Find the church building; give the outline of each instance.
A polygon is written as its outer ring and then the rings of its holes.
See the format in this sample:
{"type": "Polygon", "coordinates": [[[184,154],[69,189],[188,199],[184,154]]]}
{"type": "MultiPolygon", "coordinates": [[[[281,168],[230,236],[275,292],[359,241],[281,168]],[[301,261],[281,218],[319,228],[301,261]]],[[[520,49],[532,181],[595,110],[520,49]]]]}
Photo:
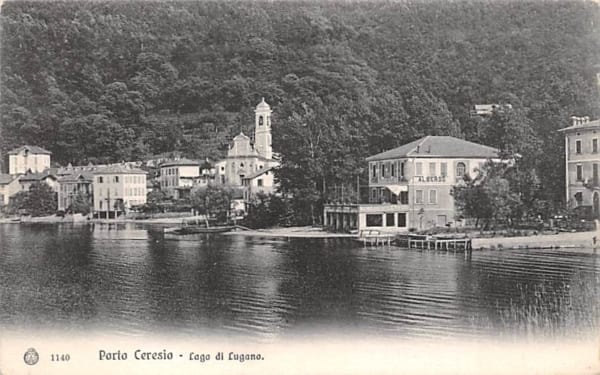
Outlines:
{"type": "MultiPolygon", "coordinates": [[[[271,131],[271,118],[272,110],[262,97],[261,101],[257,106],[255,110],[255,127],[253,140],[242,132],[235,136],[225,159],[218,161],[215,165],[217,175],[216,180],[220,183],[245,189],[253,185],[253,194],[259,191],[272,192],[275,184],[272,178],[260,178],[265,174],[260,172],[264,170],[271,170],[279,165],[279,162],[273,158],[271,131]],[[257,189],[257,185],[263,189],[257,189]],[[261,181],[255,180],[253,179],[261,179],[261,181]]],[[[245,191],[244,196],[249,198],[245,191]]]]}

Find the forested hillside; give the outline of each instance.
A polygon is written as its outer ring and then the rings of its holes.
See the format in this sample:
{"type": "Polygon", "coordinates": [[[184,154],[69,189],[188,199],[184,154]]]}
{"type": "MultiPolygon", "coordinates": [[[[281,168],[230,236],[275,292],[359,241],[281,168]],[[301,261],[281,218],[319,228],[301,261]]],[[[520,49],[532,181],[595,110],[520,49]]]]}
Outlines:
{"type": "Polygon", "coordinates": [[[24,143],[40,145],[52,151],[54,161],[65,164],[140,159],[145,156],[175,150],[183,151],[187,157],[222,157],[232,134],[252,131],[254,107],[263,95],[274,109],[274,149],[282,155],[284,165],[279,174],[284,189],[318,199],[318,192],[330,185],[353,181],[364,167],[364,157],[429,134],[459,136],[523,155],[523,169],[535,186],[535,197],[553,202],[564,200],[563,138],[555,130],[568,125],[570,115],[600,116],[599,89],[596,73],[600,71],[600,6],[592,2],[494,1],[425,2],[416,1],[388,2],[16,2],[3,3],[1,15],[1,124],[0,153],[24,143]],[[471,104],[511,103],[513,111],[488,119],[468,117],[471,104]]]}

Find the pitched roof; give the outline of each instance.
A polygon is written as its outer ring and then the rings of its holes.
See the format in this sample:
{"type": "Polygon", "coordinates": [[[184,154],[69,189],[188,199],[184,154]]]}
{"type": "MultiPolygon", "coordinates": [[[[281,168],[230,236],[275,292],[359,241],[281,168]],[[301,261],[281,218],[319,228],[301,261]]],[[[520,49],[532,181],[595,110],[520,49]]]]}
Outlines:
{"type": "Polygon", "coordinates": [[[160,167],[175,166],[198,166],[201,164],[197,161],[187,159],[183,158],[185,159],[172,160],[166,161],[160,164],[160,167]]]}
{"type": "Polygon", "coordinates": [[[560,132],[564,132],[576,130],[585,130],[600,127],[600,119],[596,119],[598,120],[589,121],[581,124],[569,126],[570,127],[559,129],[558,131],[560,132]]]}
{"type": "Polygon", "coordinates": [[[80,180],[81,179],[89,181],[93,181],[93,173],[89,172],[73,172],[73,173],[66,175],[64,175],[57,180],[60,182],[75,182],[80,180]]]}
{"type": "Polygon", "coordinates": [[[498,149],[457,138],[449,136],[427,136],[393,149],[371,156],[365,160],[370,161],[383,160],[407,157],[415,157],[430,158],[434,157],[455,158],[497,158],[499,153],[498,149]]]}
{"type": "Polygon", "coordinates": [[[94,171],[93,174],[147,174],[147,172],[143,170],[136,168],[128,168],[121,165],[115,165],[111,166],[101,167],[94,171]]]}
{"type": "Polygon", "coordinates": [[[0,174],[0,185],[4,185],[8,184],[16,179],[18,176],[7,174],[0,174]]]}
{"type": "Polygon", "coordinates": [[[24,146],[19,147],[8,152],[9,155],[14,155],[19,153],[24,150],[26,150],[31,153],[34,154],[46,154],[50,155],[53,154],[49,151],[42,148],[38,146],[22,145],[24,146]]]}
{"type": "Polygon", "coordinates": [[[46,178],[51,178],[55,180],[57,180],[57,179],[54,175],[50,174],[45,172],[37,173],[30,173],[23,175],[19,176],[19,181],[41,181],[45,179],[46,178]]]}
{"type": "Polygon", "coordinates": [[[252,174],[248,176],[246,176],[242,179],[253,179],[273,169],[273,167],[269,167],[267,168],[259,169],[259,170],[252,174]]]}

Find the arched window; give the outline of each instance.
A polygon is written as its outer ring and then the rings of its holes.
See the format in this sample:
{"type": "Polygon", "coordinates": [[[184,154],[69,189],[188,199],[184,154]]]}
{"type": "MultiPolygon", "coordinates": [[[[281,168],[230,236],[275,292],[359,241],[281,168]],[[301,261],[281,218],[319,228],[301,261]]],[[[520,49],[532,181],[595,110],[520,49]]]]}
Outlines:
{"type": "Polygon", "coordinates": [[[258,120],[259,125],[263,125],[263,116],[259,116],[259,122],[258,120]]]}
{"type": "Polygon", "coordinates": [[[462,178],[466,173],[466,166],[464,163],[460,162],[458,162],[456,168],[456,177],[458,178],[462,178]]]}

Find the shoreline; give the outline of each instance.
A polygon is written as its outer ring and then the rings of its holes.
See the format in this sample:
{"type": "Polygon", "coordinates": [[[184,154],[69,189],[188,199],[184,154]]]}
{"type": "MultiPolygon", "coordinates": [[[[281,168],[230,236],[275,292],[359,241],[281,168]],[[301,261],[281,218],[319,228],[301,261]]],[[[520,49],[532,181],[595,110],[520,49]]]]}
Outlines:
{"type": "MultiPolygon", "coordinates": [[[[600,231],[590,231],[588,232],[562,232],[554,234],[541,234],[529,236],[508,237],[472,238],[472,250],[493,250],[542,249],[558,249],[583,253],[596,253],[596,249],[600,246],[600,231]],[[594,247],[594,237],[598,238],[594,247]]],[[[137,219],[126,218],[122,219],[88,219],[80,215],[61,217],[54,216],[46,217],[33,217],[9,218],[0,219],[0,224],[58,224],[62,223],[75,224],[115,224],[136,223],[141,224],[173,226],[179,225],[184,220],[200,219],[200,217],[184,217],[137,219]]],[[[279,227],[263,229],[239,230],[223,233],[228,236],[235,235],[248,237],[291,238],[309,238],[322,239],[345,238],[357,238],[357,234],[327,232],[320,227],[305,226],[301,227],[279,227]]]]}

